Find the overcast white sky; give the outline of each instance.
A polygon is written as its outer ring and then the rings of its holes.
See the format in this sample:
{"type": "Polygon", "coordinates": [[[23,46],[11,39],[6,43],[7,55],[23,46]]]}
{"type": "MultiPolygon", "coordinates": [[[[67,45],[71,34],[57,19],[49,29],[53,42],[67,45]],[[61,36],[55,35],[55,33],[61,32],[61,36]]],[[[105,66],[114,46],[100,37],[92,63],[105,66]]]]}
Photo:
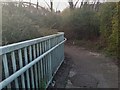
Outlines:
{"type": "MultiPolygon", "coordinates": [[[[57,7],[57,10],[59,10],[61,11],[67,7],[69,7],[68,0],[53,0],[53,7],[55,11],[57,7]]],[[[50,4],[50,0],[38,0],[39,3],[39,5],[43,6],[44,7],[48,8],[47,4],[45,2],[46,1],[47,3],[50,4]]],[[[110,1],[110,2],[120,1],[120,0],[99,0],[99,1],[110,1]]],[[[19,0],[0,0],[0,1],[19,1],[19,0]]],[[[37,3],[37,0],[31,0],[32,3],[37,3]]],[[[20,0],[20,1],[26,1],[29,2],[30,0],[20,0]]],[[[80,5],[80,3],[82,0],[79,0],[79,2],[78,5],[80,5]]],[[[77,0],[73,0],[75,3],[77,0]]],[[[91,0],[91,2],[96,0],[91,0]]],[[[86,0],[87,1],[87,0],[86,0]]],[[[90,0],[89,1],[90,1],[90,0]]]]}
{"type": "MultiPolygon", "coordinates": [[[[63,0],[65,1],[61,0],[52,0],[54,1],[53,4],[53,8],[56,10],[57,7],[57,10],[62,10],[69,6],[68,1],[69,0],[63,0]]],[[[48,7],[46,3],[45,2],[45,1],[49,4],[50,4],[50,0],[42,0],[38,0],[39,4],[40,5],[44,7],[48,7]]],[[[31,0],[32,3],[37,3],[37,0],[31,0]]],[[[25,1],[31,1],[29,0],[22,0],[25,1]]]]}
{"type": "MultiPolygon", "coordinates": [[[[69,0],[53,0],[53,7],[55,11],[57,7],[57,10],[61,10],[61,11],[67,7],[69,6],[68,1],[69,0]]],[[[46,5],[45,1],[49,4],[50,4],[50,0],[38,0],[39,4],[40,5],[44,7],[48,8],[47,3],[46,5]]],[[[19,0],[0,0],[1,1],[19,1],[19,0]]],[[[36,4],[37,2],[37,0],[31,0],[32,1],[31,2],[36,4]]],[[[24,1],[29,2],[30,0],[21,0],[20,1],[24,1]]],[[[76,1],[77,0],[75,0],[75,1],[76,1]]]]}

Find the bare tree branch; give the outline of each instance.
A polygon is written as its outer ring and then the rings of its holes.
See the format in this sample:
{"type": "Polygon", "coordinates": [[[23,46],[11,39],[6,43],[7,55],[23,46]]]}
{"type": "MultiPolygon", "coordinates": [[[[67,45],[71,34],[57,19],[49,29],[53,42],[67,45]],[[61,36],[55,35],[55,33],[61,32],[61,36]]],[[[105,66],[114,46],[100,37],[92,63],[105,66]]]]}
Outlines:
{"type": "Polygon", "coordinates": [[[44,0],[44,1],[47,5],[49,9],[51,8],[49,4],[44,0]]]}
{"type": "Polygon", "coordinates": [[[74,6],[75,8],[77,4],[78,4],[79,0],[77,0],[74,6]]]}

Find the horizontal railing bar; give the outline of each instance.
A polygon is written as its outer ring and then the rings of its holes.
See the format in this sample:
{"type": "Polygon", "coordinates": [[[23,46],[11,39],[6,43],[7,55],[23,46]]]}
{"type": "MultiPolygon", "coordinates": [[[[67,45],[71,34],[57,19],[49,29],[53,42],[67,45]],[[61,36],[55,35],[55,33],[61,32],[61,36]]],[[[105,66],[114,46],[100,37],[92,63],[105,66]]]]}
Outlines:
{"type": "Polygon", "coordinates": [[[61,42],[49,50],[45,52],[45,53],[38,57],[39,58],[33,59],[35,60],[31,62],[16,72],[1,82],[0,83],[0,90],[2,89],[14,80],[21,75],[30,68],[43,58],[45,56],[55,49],[66,41],[66,38],[65,40],[61,42]]]}
{"type": "Polygon", "coordinates": [[[17,50],[31,45],[44,41],[48,39],[49,39],[65,34],[62,32],[57,33],[59,34],[55,34],[47,36],[34,39],[25,41],[12,44],[4,46],[0,46],[0,55],[11,52],[15,50],[17,50]]]}

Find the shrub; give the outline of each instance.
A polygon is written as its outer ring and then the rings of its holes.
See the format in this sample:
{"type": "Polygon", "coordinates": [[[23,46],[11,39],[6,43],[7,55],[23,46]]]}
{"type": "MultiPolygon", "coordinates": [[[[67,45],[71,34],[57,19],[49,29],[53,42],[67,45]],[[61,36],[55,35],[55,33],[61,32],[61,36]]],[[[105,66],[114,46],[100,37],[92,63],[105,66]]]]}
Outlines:
{"type": "Polygon", "coordinates": [[[99,20],[97,16],[95,11],[89,10],[85,10],[83,7],[82,9],[78,8],[76,9],[75,9],[72,11],[70,11],[68,10],[69,13],[67,14],[63,13],[63,25],[62,29],[63,28],[65,32],[71,32],[73,33],[75,37],[73,38],[80,39],[84,39],[86,40],[93,39],[99,36],[99,20]],[[67,31],[66,29],[67,27],[67,31]]]}

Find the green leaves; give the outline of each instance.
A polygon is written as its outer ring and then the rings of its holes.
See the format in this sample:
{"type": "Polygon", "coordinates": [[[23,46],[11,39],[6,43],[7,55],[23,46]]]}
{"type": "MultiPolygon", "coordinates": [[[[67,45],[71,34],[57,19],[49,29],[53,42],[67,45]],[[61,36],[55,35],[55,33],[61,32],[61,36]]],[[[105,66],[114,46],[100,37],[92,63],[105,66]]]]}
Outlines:
{"type": "Polygon", "coordinates": [[[109,54],[117,57],[120,56],[119,54],[118,56],[118,47],[119,49],[118,44],[119,46],[118,41],[118,37],[119,39],[118,34],[119,31],[118,26],[119,21],[118,23],[119,19],[118,18],[119,13],[118,15],[118,3],[104,3],[106,4],[102,5],[100,10],[102,11],[100,13],[101,21],[100,27],[101,31],[101,37],[103,38],[102,41],[107,43],[103,43],[105,44],[105,48],[106,48],[109,54]]]}

